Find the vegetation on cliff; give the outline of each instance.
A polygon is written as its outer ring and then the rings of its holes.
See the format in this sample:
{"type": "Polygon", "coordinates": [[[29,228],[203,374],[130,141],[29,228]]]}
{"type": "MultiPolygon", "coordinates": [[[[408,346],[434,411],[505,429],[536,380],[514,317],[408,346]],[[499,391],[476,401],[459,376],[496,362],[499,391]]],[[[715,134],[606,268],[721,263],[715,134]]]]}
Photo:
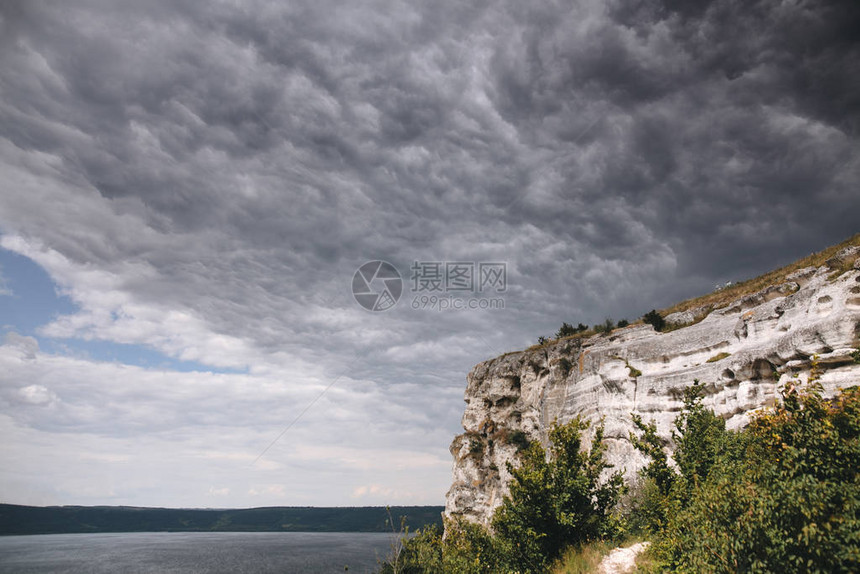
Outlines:
{"type": "Polygon", "coordinates": [[[513,478],[508,495],[493,517],[491,530],[458,519],[447,522],[444,540],[437,529],[424,529],[415,536],[404,540],[402,546],[383,567],[382,573],[484,573],[517,572],[524,574],[545,572],[567,547],[615,537],[620,531],[622,522],[615,510],[625,487],[620,473],[615,473],[601,481],[601,477],[608,468],[604,458],[603,428],[597,427],[589,449],[582,449],[582,435],[589,425],[577,418],[566,424],[552,426],[547,450],[538,442],[532,442],[520,453],[520,465],[507,467],[513,478]]]}
{"type": "MultiPolygon", "coordinates": [[[[660,311],[653,309],[632,324],[650,324],[658,332],[666,332],[676,330],[702,321],[711,312],[771,288],[785,284],[794,273],[806,268],[815,268],[826,266],[830,271],[829,279],[833,280],[852,269],[860,256],[860,232],[843,242],[826,248],[785,266],[744,281],[726,283],[707,294],[685,300],[660,311]],[[668,322],[666,318],[671,314],[690,312],[689,320],[668,322]]],[[[552,338],[543,336],[538,338],[538,344],[529,348],[534,349],[549,345],[563,339],[584,338],[603,333],[610,333],[616,328],[622,328],[631,324],[627,320],[622,320],[615,324],[609,318],[603,323],[590,327],[580,322],[576,328],[565,321],[552,338]]]]}
{"type": "Polygon", "coordinates": [[[824,399],[814,376],[809,384],[791,383],[782,390],[783,403],[754,415],[750,425],[742,431],[727,431],[724,421],[703,406],[704,387],[698,383],[688,388],[672,434],[674,449],[671,459],[653,424],[634,417],[639,433],[630,440],[650,460],[628,505],[617,504],[624,487],[617,473],[601,483],[598,479],[606,468],[601,428],[597,431],[589,449],[581,450],[581,435],[586,426],[579,420],[552,429],[549,450],[534,442],[522,453],[520,466],[512,469],[511,493],[494,515],[491,529],[458,520],[448,521],[444,539],[439,528],[427,528],[403,542],[396,558],[382,566],[385,573],[532,573],[565,570],[584,554],[630,534],[653,540],[641,572],[860,572],[860,387],[849,388],[833,399],[824,399]]]}
{"type": "Polygon", "coordinates": [[[650,425],[637,421],[643,433],[636,446],[651,457],[651,463],[644,469],[645,483],[630,522],[651,532],[654,538],[652,571],[697,572],[860,572],[860,462],[860,389],[853,387],[832,400],[822,398],[820,387],[814,382],[804,388],[790,384],[783,391],[783,404],[755,415],[749,427],[741,432],[726,431],[723,421],[701,406],[702,386],[689,387],[685,400],[685,410],[676,422],[674,459],[678,468],[670,468],[650,425]]]}

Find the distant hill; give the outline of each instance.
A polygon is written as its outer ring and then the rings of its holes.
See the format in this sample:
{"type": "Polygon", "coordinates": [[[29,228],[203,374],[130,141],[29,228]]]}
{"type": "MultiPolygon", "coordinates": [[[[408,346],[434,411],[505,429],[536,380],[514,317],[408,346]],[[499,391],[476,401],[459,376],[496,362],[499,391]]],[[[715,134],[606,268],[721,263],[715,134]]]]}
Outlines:
{"type": "MultiPolygon", "coordinates": [[[[272,507],[218,510],[208,509],[178,509],[100,506],[93,507],[71,506],[35,507],[0,503],[0,535],[72,533],[179,531],[294,532],[390,532],[389,513],[385,507],[272,507]]],[[[389,508],[395,529],[399,531],[402,516],[411,531],[429,524],[441,525],[443,506],[400,506],[389,508]]]]}

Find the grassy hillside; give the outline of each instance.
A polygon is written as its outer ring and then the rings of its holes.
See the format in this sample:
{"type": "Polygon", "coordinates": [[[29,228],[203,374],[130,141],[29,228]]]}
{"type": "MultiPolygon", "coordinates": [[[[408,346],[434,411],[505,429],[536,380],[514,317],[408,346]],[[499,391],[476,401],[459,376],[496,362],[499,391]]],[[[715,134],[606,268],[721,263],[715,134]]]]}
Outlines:
{"type": "MultiPolygon", "coordinates": [[[[841,250],[847,247],[860,246],[860,232],[843,242],[803,258],[783,267],[748,280],[736,283],[708,294],[683,301],[660,311],[663,316],[673,313],[704,307],[720,308],[743,297],[760,291],[768,287],[784,283],[788,275],[803,268],[823,266],[841,250]]],[[[840,274],[850,269],[855,259],[850,258],[839,262],[833,272],[840,274]]]]}
{"type": "MultiPolygon", "coordinates": [[[[732,284],[704,295],[688,299],[659,311],[659,315],[664,318],[673,313],[698,309],[693,323],[700,321],[712,311],[723,307],[748,295],[752,295],[769,287],[784,284],[788,276],[796,271],[809,267],[819,267],[829,264],[832,268],[831,278],[835,278],[852,268],[857,255],[833,261],[834,256],[845,247],[860,246],[860,232],[842,242],[810,255],[785,266],[754,278],[732,284]]],[[[600,332],[610,332],[612,327],[603,331],[600,324],[568,336],[541,338],[539,343],[528,348],[527,352],[543,348],[560,340],[587,338],[600,332]]],[[[668,331],[683,327],[692,323],[666,325],[663,330],[668,331]]],[[[632,325],[641,325],[644,321],[641,319],[628,323],[632,325]]]]}

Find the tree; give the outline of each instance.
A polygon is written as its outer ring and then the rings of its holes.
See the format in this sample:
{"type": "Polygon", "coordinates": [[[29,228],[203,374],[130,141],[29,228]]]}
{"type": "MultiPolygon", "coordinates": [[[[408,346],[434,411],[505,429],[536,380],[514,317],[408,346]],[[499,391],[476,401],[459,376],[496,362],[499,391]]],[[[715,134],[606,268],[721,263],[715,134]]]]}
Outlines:
{"type": "Polygon", "coordinates": [[[602,324],[597,324],[593,326],[593,330],[597,333],[609,333],[615,328],[615,324],[611,318],[606,318],[602,324]]]}
{"type": "Polygon", "coordinates": [[[705,479],[725,446],[727,438],[725,427],[725,421],[703,406],[704,388],[696,379],[694,384],[684,390],[684,408],[674,423],[675,429],[672,433],[675,448],[673,457],[678,467],[681,477],[689,487],[705,479]]]}
{"type": "Polygon", "coordinates": [[[556,334],[556,338],[558,339],[576,334],[577,332],[576,328],[564,321],[562,325],[559,329],[556,334]]]}
{"type": "Polygon", "coordinates": [[[510,493],[494,516],[492,524],[500,545],[510,562],[509,568],[522,573],[541,572],[569,546],[585,543],[613,533],[614,524],[612,512],[625,488],[621,472],[614,473],[602,484],[599,477],[609,466],[604,459],[603,426],[597,427],[589,450],[583,452],[581,434],[590,427],[588,423],[577,418],[564,425],[554,425],[550,431],[550,444],[548,453],[539,442],[534,442],[522,453],[521,464],[516,468],[509,464],[508,469],[513,479],[510,484],[510,493]]]}
{"type": "Polygon", "coordinates": [[[832,400],[821,398],[821,387],[814,383],[803,389],[791,383],[783,391],[783,403],[754,416],[748,428],[739,432],[725,431],[723,421],[701,406],[702,387],[694,384],[685,395],[685,409],[676,420],[673,435],[678,472],[669,470],[651,425],[636,424],[645,433],[633,443],[653,459],[643,472],[652,485],[663,485],[648,492],[642,503],[645,512],[664,512],[657,523],[654,553],[660,570],[683,572],[860,572],[860,388],[851,387],[832,400]]]}
{"type": "Polygon", "coordinates": [[[644,322],[653,326],[656,331],[662,331],[666,326],[664,318],[655,310],[652,310],[645,314],[642,318],[644,322]]]}
{"type": "Polygon", "coordinates": [[[563,322],[562,326],[560,327],[555,336],[556,339],[560,339],[564,337],[575,335],[579,333],[587,331],[588,327],[582,323],[579,323],[575,328],[573,325],[563,322]]]}

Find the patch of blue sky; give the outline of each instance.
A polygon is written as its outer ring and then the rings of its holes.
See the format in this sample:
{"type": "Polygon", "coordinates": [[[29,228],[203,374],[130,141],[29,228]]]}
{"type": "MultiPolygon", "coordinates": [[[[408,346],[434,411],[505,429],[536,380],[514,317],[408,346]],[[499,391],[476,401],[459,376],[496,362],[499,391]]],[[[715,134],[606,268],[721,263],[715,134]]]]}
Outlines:
{"type": "Polygon", "coordinates": [[[245,373],[248,369],[242,369],[214,367],[195,361],[190,361],[173,358],[166,355],[155,349],[142,345],[126,344],[100,340],[68,339],[53,339],[36,336],[42,350],[52,354],[76,357],[99,361],[114,362],[129,365],[133,365],[150,369],[183,372],[245,373]]]}
{"type": "Polygon", "coordinates": [[[0,329],[4,332],[13,331],[19,334],[35,337],[41,349],[47,353],[84,358],[96,361],[115,362],[152,369],[186,372],[245,373],[247,369],[213,367],[199,362],[176,359],[148,346],[75,338],[54,339],[40,335],[37,329],[60,316],[77,312],[79,308],[70,298],[62,295],[45,270],[28,258],[10,251],[0,248],[0,305],[0,329]]]}
{"type": "Polygon", "coordinates": [[[28,258],[10,251],[0,248],[0,273],[3,277],[6,294],[0,296],[0,326],[7,330],[13,330],[23,335],[35,336],[37,328],[50,322],[61,315],[74,313],[78,308],[68,297],[61,295],[47,273],[37,264],[28,258]]]}

